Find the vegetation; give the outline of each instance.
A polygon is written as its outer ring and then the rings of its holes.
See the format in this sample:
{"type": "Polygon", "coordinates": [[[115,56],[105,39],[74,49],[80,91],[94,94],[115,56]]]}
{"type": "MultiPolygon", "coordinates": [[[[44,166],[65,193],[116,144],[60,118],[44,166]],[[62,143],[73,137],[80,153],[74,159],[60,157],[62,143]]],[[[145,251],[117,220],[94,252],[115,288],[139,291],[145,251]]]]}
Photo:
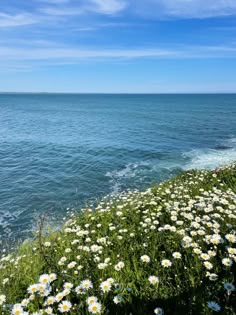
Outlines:
{"type": "Polygon", "coordinates": [[[236,297],[235,286],[236,264],[236,165],[212,171],[189,171],[171,180],[143,192],[134,191],[104,198],[94,209],[88,207],[77,213],[68,213],[68,218],[61,231],[51,232],[43,227],[43,219],[40,225],[35,240],[26,242],[15,252],[10,254],[3,253],[0,262],[0,309],[3,314],[25,315],[52,314],[86,315],[91,314],[118,315],[185,314],[236,314],[236,297]]]}

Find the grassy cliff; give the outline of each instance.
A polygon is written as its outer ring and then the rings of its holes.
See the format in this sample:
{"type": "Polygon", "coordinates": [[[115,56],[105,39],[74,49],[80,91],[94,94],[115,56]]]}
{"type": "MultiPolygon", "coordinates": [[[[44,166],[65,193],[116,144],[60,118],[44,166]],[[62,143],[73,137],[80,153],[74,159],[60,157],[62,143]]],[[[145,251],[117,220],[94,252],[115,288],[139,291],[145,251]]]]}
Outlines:
{"type": "Polygon", "coordinates": [[[223,314],[236,314],[236,293],[235,289],[236,265],[236,165],[213,171],[189,171],[171,180],[143,192],[130,192],[103,199],[95,209],[82,209],[79,214],[69,213],[68,218],[61,230],[55,233],[45,229],[42,219],[35,240],[22,244],[14,254],[2,254],[0,261],[0,310],[2,314],[26,315],[31,314],[68,314],[72,315],[95,314],[113,315],[184,314],[212,314],[216,312],[223,314]]]}

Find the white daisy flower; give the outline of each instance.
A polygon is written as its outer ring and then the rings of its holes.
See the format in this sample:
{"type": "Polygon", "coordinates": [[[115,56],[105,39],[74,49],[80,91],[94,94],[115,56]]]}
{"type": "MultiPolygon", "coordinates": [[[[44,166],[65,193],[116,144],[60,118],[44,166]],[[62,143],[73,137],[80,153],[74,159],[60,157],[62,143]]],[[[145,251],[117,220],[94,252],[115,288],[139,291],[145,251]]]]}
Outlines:
{"type": "Polygon", "coordinates": [[[123,300],[123,298],[119,295],[118,295],[114,297],[113,300],[114,303],[117,304],[121,303],[123,300]]]}
{"type": "Polygon", "coordinates": [[[91,288],[93,288],[93,286],[92,282],[88,279],[85,279],[87,280],[83,280],[81,283],[81,286],[82,288],[87,290],[91,288]]]}
{"type": "Polygon", "coordinates": [[[140,257],[141,261],[145,263],[149,263],[151,260],[149,256],[145,255],[144,255],[140,257]]]}
{"type": "Polygon", "coordinates": [[[32,284],[34,285],[30,285],[27,290],[29,294],[32,294],[37,292],[38,290],[38,284],[32,284]]]}
{"type": "Polygon", "coordinates": [[[156,284],[159,282],[159,278],[155,276],[150,276],[148,279],[150,283],[155,285],[156,284]]]}
{"type": "Polygon", "coordinates": [[[69,312],[72,306],[71,302],[67,301],[63,301],[63,302],[59,304],[58,309],[61,313],[68,312],[69,312]]]}
{"type": "Polygon", "coordinates": [[[93,304],[89,305],[88,310],[89,312],[93,314],[97,314],[101,312],[101,307],[102,307],[100,303],[96,302],[93,304]]]}
{"type": "Polygon", "coordinates": [[[103,293],[108,292],[111,290],[111,286],[110,282],[106,281],[105,281],[101,283],[100,286],[101,289],[103,293]]]}
{"type": "Polygon", "coordinates": [[[166,259],[165,259],[161,261],[161,265],[166,268],[171,267],[172,263],[170,260],[166,259]]]}
{"type": "Polygon", "coordinates": [[[230,267],[232,264],[232,260],[229,258],[226,258],[222,259],[222,264],[228,267],[230,267]]]}
{"type": "Polygon", "coordinates": [[[39,283],[46,284],[50,283],[50,278],[48,274],[45,274],[41,275],[39,279],[39,283]]]}
{"type": "Polygon", "coordinates": [[[181,259],[182,256],[181,253],[177,252],[175,252],[171,255],[176,259],[181,259]]]}
{"type": "Polygon", "coordinates": [[[159,307],[158,307],[154,309],[154,313],[159,315],[163,315],[164,313],[163,309],[159,307]]]}
{"type": "Polygon", "coordinates": [[[24,313],[24,311],[21,305],[19,304],[15,304],[13,307],[11,314],[14,315],[23,315],[24,313]]]}
{"type": "Polygon", "coordinates": [[[98,301],[97,297],[93,296],[91,296],[87,298],[86,301],[88,305],[91,305],[97,302],[98,301]]]}

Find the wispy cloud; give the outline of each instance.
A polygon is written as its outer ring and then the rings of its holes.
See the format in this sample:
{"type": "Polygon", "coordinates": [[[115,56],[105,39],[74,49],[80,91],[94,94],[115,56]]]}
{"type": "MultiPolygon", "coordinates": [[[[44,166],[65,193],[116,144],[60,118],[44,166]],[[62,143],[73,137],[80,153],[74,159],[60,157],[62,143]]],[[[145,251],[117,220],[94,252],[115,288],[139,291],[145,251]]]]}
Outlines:
{"type": "Polygon", "coordinates": [[[0,52],[0,63],[9,62],[31,62],[38,61],[55,63],[55,62],[63,64],[66,63],[75,64],[85,60],[102,61],[136,59],[148,59],[153,58],[158,59],[169,58],[167,59],[196,58],[236,58],[236,46],[182,46],[171,48],[147,48],[121,49],[83,49],[72,47],[58,47],[60,46],[51,47],[47,44],[43,48],[33,47],[22,48],[20,47],[12,49],[12,47],[2,45],[0,52]]]}
{"type": "Polygon", "coordinates": [[[135,12],[140,15],[153,16],[161,18],[204,18],[220,16],[236,15],[236,0],[144,0],[129,0],[129,6],[130,10],[135,12]]]}
{"type": "Polygon", "coordinates": [[[58,4],[56,5],[61,4],[65,4],[70,2],[72,0],[39,0],[36,2],[40,2],[50,4],[58,4]]]}
{"type": "Polygon", "coordinates": [[[92,4],[91,9],[93,11],[105,14],[113,14],[121,11],[124,10],[127,5],[127,2],[123,0],[90,0],[91,4],[92,4]]]}
{"type": "Polygon", "coordinates": [[[163,49],[104,49],[100,50],[96,49],[89,49],[67,48],[34,48],[28,49],[20,48],[2,47],[0,50],[0,60],[53,60],[64,59],[68,60],[95,59],[108,59],[133,58],[157,57],[161,57],[174,56],[175,52],[163,49]]]}
{"type": "MultiPolygon", "coordinates": [[[[221,16],[225,16],[236,15],[236,0],[144,0],[82,0],[78,1],[72,0],[34,0],[33,10],[27,12],[20,10],[20,5],[18,8],[19,12],[14,15],[6,13],[10,10],[0,13],[0,27],[10,27],[28,25],[36,23],[44,20],[44,18],[60,16],[71,16],[95,14],[109,16],[119,14],[121,15],[128,12],[134,15],[145,16],[151,16],[158,19],[171,19],[205,18],[221,16]]],[[[17,6],[14,11],[17,12],[17,6]]]]}
{"type": "Polygon", "coordinates": [[[40,12],[48,15],[61,16],[77,15],[93,13],[101,14],[106,15],[112,15],[116,14],[125,9],[127,2],[124,0],[90,0],[77,2],[68,0],[62,0],[58,2],[53,0],[45,0],[47,6],[40,7],[39,10],[40,12]]]}
{"type": "Polygon", "coordinates": [[[39,12],[46,15],[53,16],[74,16],[84,14],[86,11],[84,7],[72,7],[68,6],[63,7],[53,6],[46,6],[48,7],[43,7],[39,8],[39,12]]]}
{"type": "Polygon", "coordinates": [[[0,13],[0,27],[4,28],[11,27],[21,26],[35,24],[33,23],[37,23],[37,17],[33,16],[33,15],[28,13],[24,13],[13,15],[2,13],[0,13]]]}

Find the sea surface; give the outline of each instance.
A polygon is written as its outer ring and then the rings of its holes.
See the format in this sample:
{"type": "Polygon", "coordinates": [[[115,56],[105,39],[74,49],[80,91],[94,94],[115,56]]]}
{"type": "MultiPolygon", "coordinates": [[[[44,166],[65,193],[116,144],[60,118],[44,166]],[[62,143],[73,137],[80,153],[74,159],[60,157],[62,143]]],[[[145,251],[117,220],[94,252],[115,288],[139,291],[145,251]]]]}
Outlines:
{"type": "Polygon", "coordinates": [[[20,239],[25,237],[35,228],[38,217],[45,213],[55,226],[60,225],[67,208],[78,208],[110,193],[117,193],[129,189],[143,189],[168,178],[184,170],[194,168],[213,168],[236,161],[236,95],[172,95],[143,95],[29,94],[0,94],[0,234],[2,238],[20,239]]]}

